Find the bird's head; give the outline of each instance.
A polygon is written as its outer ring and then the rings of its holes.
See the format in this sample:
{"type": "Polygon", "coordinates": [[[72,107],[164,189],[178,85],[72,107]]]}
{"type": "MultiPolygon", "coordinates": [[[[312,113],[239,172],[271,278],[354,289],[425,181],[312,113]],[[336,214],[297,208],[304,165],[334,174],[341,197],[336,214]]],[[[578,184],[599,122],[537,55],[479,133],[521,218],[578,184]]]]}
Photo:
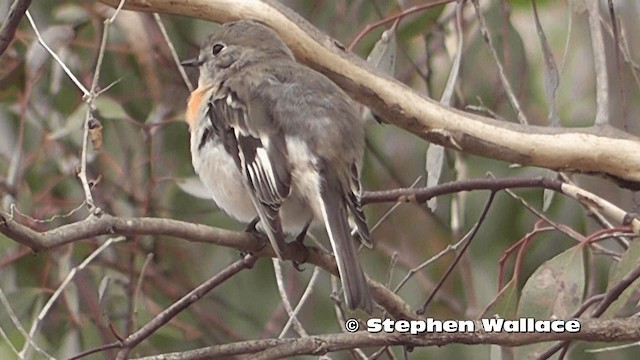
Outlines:
{"type": "Polygon", "coordinates": [[[279,58],[294,59],[290,50],[274,30],[257,21],[251,20],[242,20],[223,24],[214,34],[209,37],[196,58],[186,60],[180,63],[184,66],[196,66],[200,68],[199,86],[205,86],[212,85],[224,80],[224,75],[228,76],[250,64],[266,60],[275,60],[279,58]],[[220,71],[227,68],[229,71],[220,71]]]}

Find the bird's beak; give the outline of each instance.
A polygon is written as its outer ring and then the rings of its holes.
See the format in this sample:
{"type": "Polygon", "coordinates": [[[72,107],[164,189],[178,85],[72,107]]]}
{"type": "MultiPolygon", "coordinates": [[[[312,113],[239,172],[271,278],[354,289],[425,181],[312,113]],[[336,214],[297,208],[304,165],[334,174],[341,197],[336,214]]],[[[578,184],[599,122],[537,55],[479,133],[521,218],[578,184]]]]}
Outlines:
{"type": "Polygon", "coordinates": [[[197,67],[203,64],[205,62],[202,60],[198,58],[200,57],[196,57],[194,58],[185,60],[180,63],[183,67],[197,67]]]}

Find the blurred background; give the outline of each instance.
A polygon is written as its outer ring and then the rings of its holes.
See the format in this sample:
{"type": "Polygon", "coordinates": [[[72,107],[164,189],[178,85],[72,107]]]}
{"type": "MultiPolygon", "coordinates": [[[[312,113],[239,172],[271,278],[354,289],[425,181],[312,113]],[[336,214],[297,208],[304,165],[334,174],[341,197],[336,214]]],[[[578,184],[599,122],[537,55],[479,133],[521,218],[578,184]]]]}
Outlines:
{"type": "MultiPolygon", "coordinates": [[[[189,93],[160,28],[161,21],[179,58],[191,58],[217,24],[183,17],[122,11],[110,27],[99,79],[100,94],[95,103],[102,145],[89,147],[87,171],[96,205],[109,214],[125,217],[154,216],[242,231],[244,227],[218,210],[212,201],[192,196],[196,189],[183,113],[189,93]]],[[[87,106],[81,92],[38,42],[26,17],[17,29],[14,40],[0,59],[0,190],[2,210],[21,223],[42,231],[85,219],[88,215],[77,175],[87,106]]],[[[61,359],[115,340],[111,328],[124,337],[197,285],[239,258],[237,250],[161,237],[133,236],[107,249],[77,274],[42,322],[36,340],[42,348],[61,359]]],[[[372,29],[353,46],[353,51],[365,59],[371,54],[391,63],[380,69],[425,95],[440,101],[458,49],[455,4],[428,7],[429,1],[391,0],[282,1],[322,31],[348,46],[367,25],[415,6],[426,6],[398,22],[393,43],[380,45],[385,55],[374,55],[372,49],[393,22],[372,29]]],[[[262,258],[252,270],[242,272],[197,303],[136,348],[131,356],[156,354],[251,339],[277,337],[288,319],[277,290],[272,262],[262,258]]],[[[424,204],[376,204],[365,207],[375,244],[374,250],[362,250],[360,257],[368,276],[394,289],[408,272],[460,240],[477,221],[489,194],[479,191],[438,198],[435,210],[424,204]]],[[[538,218],[513,196],[500,192],[469,249],[427,309],[426,316],[443,319],[475,319],[482,315],[498,292],[499,261],[506,249],[533,230],[538,218]]],[[[428,143],[382,120],[369,122],[363,180],[366,191],[425,186],[430,169],[443,168],[439,182],[493,176],[555,176],[555,172],[511,164],[447,150],[438,165],[426,165],[428,143]]],[[[586,8],[581,1],[536,1],[538,16],[559,74],[555,99],[560,127],[583,127],[593,125],[596,107],[594,62],[586,8]]],[[[552,127],[545,88],[549,74],[530,1],[482,1],[481,10],[506,76],[531,124],[552,127]]],[[[37,254],[0,234],[0,287],[26,329],[73,268],[83,262],[107,237],[92,238],[37,254]]],[[[87,89],[94,77],[105,18],[113,16],[113,9],[93,0],[34,1],[29,10],[43,38],[87,89]]],[[[611,125],[635,135],[639,134],[638,61],[640,54],[640,5],[634,1],[614,2],[619,40],[616,46],[606,1],[599,4],[607,61],[611,125]]],[[[450,106],[517,123],[471,2],[462,11],[463,52],[450,106]]],[[[343,331],[333,312],[330,276],[323,271],[299,317],[311,335],[343,331]]],[[[577,244],[575,240],[555,230],[537,236],[528,246],[518,278],[518,290],[541,264],[577,244]]],[[[398,293],[413,309],[421,307],[454,259],[457,251],[450,251],[411,277],[398,293]]],[[[545,215],[585,236],[602,227],[576,201],[557,196],[549,200],[545,215]]],[[[637,210],[637,195],[603,179],[575,175],[572,180],[628,211],[637,210]]],[[[606,290],[608,273],[619,257],[595,253],[585,259],[584,298],[606,290]]],[[[510,355],[489,346],[450,345],[436,348],[415,348],[407,357],[485,358],[510,355]]],[[[286,290],[294,303],[303,294],[314,268],[307,264],[300,273],[287,263],[284,267],[286,290]]],[[[595,344],[582,344],[572,351],[576,358],[635,359],[633,349],[596,354],[582,352],[595,344]]],[[[17,349],[25,342],[1,306],[0,325],[17,349]]],[[[541,189],[515,191],[531,206],[542,211],[545,196],[541,189]]],[[[16,357],[4,340],[0,339],[0,359],[16,357]]],[[[625,249],[610,240],[599,245],[621,254],[625,249]]],[[[11,1],[0,2],[0,19],[6,19],[11,1]]],[[[112,351],[87,356],[91,359],[112,358],[112,351]]],[[[504,268],[507,281],[513,273],[512,259],[504,268]]],[[[335,353],[330,358],[349,358],[348,353],[335,353]]],[[[187,70],[192,83],[198,77],[195,71],[187,70]]],[[[403,349],[392,349],[395,356],[402,358],[403,349]]],[[[322,231],[314,234],[323,241],[322,231]]]]}

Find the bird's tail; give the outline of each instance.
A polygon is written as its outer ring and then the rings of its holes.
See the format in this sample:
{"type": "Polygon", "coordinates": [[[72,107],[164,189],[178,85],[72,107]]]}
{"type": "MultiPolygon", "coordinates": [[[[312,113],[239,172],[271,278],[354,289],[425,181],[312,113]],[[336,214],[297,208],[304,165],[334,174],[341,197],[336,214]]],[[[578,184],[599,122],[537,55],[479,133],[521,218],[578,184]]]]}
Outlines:
{"type": "Polygon", "coordinates": [[[371,314],[373,305],[365,275],[358,259],[358,253],[354,242],[352,238],[347,216],[347,205],[342,187],[337,178],[325,175],[320,191],[320,199],[322,215],[337,263],[347,306],[351,309],[359,308],[371,314]]]}

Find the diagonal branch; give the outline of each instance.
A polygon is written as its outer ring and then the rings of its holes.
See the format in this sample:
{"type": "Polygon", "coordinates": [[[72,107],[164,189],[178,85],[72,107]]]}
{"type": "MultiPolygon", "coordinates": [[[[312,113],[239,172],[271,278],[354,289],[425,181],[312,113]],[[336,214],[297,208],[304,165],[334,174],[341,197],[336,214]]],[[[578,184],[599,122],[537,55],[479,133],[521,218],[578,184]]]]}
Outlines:
{"type": "Polygon", "coordinates": [[[228,266],[222,271],[201,284],[163,311],[142,327],[122,341],[122,349],[119,353],[116,359],[127,359],[130,351],[172,319],[189,306],[200,299],[209,292],[239,272],[246,269],[252,268],[258,258],[249,254],[240,259],[228,266]]]}
{"type": "Polygon", "coordinates": [[[11,6],[7,18],[0,29],[0,56],[4,53],[13,39],[16,30],[21,20],[31,3],[31,0],[15,0],[11,6]]]}
{"type": "MultiPolygon", "coordinates": [[[[260,1],[256,0],[193,0],[186,2],[178,2],[171,0],[128,0],[124,8],[142,11],[177,14],[219,22],[250,18],[259,20],[274,28],[291,48],[299,60],[328,76],[358,101],[370,107],[384,119],[431,142],[465,152],[525,165],[532,165],[557,170],[604,174],[618,180],[626,187],[640,187],[640,140],[621,131],[601,127],[577,129],[536,127],[504,122],[464,112],[444,106],[417,93],[398,81],[376,73],[361,59],[345,50],[343,46],[318,30],[295,13],[273,0],[260,1]]],[[[119,0],[99,0],[109,5],[116,6],[119,0]]]]}

